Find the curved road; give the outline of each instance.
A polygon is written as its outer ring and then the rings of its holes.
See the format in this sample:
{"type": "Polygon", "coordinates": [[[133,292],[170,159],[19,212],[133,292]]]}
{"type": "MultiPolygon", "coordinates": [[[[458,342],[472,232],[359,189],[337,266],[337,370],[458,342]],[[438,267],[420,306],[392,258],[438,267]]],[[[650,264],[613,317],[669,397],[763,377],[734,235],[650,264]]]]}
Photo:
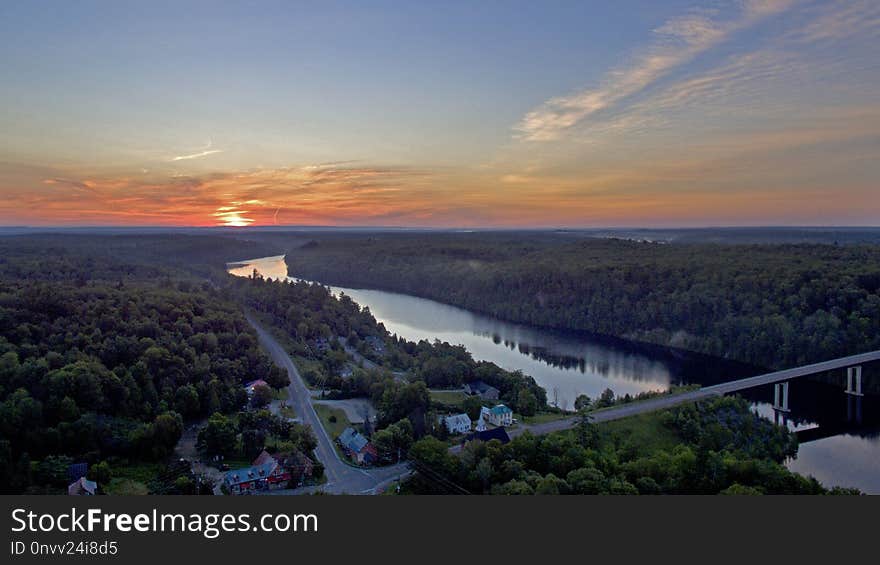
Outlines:
{"type": "Polygon", "coordinates": [[[312,427],[317,440],[316,456],[324,466],[328,482],[320,487],[290,490],[273,491],[273,494],[296,494],[313,492],[317,490],[339,494],[375,494],[398,478],[409,474],[409,467],[404,463],[386,467],[370,468],[359,468],[351,465],[341,459],[334,446],[334,441],[327,433],[312,405],[312,398],[298,370],[285,350],[270,333],[248,313],[245,313],[247,320],[257,332],[260,343],[276,364],[287,371],[290,379],[289,396],[291,404],[304,423],[312,427]]]}

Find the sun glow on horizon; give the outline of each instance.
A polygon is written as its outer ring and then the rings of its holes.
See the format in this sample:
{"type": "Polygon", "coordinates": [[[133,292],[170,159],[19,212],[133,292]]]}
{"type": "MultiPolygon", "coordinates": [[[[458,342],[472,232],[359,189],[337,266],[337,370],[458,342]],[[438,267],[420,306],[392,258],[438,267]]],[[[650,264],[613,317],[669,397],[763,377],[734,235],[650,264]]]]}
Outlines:
{"type": "Polygon", "coordinates": [[[217,218],[217,225],[224,227],[247,227],[256,221],[243,215],[250,212],[246,210],[240,210],[226,206],[216,209],[218,210],[212,215],[217,218]]]}

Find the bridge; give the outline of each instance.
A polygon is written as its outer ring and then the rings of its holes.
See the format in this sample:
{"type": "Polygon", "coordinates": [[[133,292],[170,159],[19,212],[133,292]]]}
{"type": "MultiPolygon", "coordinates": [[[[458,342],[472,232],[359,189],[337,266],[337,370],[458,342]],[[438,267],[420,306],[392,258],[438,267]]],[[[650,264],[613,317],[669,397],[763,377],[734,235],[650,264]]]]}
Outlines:
{"type": "Polygon", "coordinates": [[[796,378],[818,374],[834,370],[847,369],[847,385],[845,391],[849,395],[862,396],[862,364],[880,360],[880,351],[874,351],[774,372],[701,388],[702,392],[710,394],[722,395],[760,386],[774,385],[774,409],[784,412],[789,412],[789,382],[796,378]]]}
{"type": "MultiPolygon", "coordinates": [[[[591,414],[593,422],[605,422],[659,410],[712,397],[721,396],[752,388],[774,384],[774,411],[777,415],[789,412],[789,384],[793,379],[843,369],[847,371],[847,382],[845,392],[849,395],[858,399],[862,396],[862,365],[868,363],[880,360],[880,350],[783,370],[704,387],[679,394],[666,395],[596,411],[591,414]]],[[[568,429],[578,421],[578,416],[532,425],[523,425],[508,431],[513,438],[527,430],[536,435],[544,434],[568,429]]]]}

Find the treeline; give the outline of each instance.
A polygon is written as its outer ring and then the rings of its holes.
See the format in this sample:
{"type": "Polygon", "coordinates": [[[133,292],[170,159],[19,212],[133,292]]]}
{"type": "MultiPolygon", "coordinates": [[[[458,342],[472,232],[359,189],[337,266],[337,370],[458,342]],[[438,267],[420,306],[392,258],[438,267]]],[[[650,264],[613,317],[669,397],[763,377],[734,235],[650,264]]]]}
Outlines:
{"type": "Polygon", "coordinates": [[[769,367],[792,366],[880,348],[880,246],[679,244],[659,244],[617,240],[554,238],[546,234],[487,234],[390,234],[313,237],[311,245],[290,249],[287,260],[293,274],[331,284],[391,290],[438,300],[511,321],[598,333],[674,346],[769,367]]]}
{"type": "Polygon", "coordinates": [[[208,282],[199,282],[186,274],[179,280],[105,255],[101,249],[69,248],[56,255],[52,246],[21,240],[13,247],[4,239],[6,253],[0,263],[0,485],[4,492],[43,491],[61,486],[56,478],[47,483],[47,477],[58,475],[58,461],[88,462],[93,466],[162,460],[173,451],[187,420],[204,418],[214,413],[235,413],[248,402],[242,383],[261,378],[277,388],[288,384],[287,374],[274,366],[258,347],[256,337],[237,305],[208,282]]]}
{"type": "Polygon", "coordinates": [[[782,463],[798,449],[792,434],[751,412],[747,402],[738,398],[725,397],[627,421],[616,427],[612,424],[595,425],[585,418],[572,430],[538,437],[526,433],[503,445],[496,440],[468,442],[457,456],[450,453],[443,443],[433,438],[422,439],[414,444],[408,455],[418,471],[405,487],[407,492],[419,494],[489,494],[508,495],[555,494],[798,494],[857,493],[849,489],[826,489],[815,480],[789,471],[782,463]]]}

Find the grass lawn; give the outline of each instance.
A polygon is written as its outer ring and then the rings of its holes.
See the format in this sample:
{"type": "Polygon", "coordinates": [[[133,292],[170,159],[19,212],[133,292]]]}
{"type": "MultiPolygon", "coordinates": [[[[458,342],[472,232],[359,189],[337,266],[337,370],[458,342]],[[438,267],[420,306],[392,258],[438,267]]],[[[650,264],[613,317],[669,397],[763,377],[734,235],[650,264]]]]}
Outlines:
{"type": "Polygon", "coordinates": [[[130,479],[113,478],[104,490],[109,495],[119,495],[121,496],[136,495],[140,496],[149,494],[148,488],[144,483],[130,479]]]}
{"type": "Polygon", "coordinates": [[[337,443],[336,439],[346,428],[352,426],[343,410],[325,405],[317,404],[313,404],[314,408],[322,424],[330,437],[337,452],[343,460],[348,460],[348,458],[337,443]],[[335,415],[335,422],[330,419],[335,415]]]}
{"type": "Polygon", "coordinates": [[[287,405],[288,406],[283,406],[279,408],[279,413],[282,417],[291,419],[296,418],[296,414],[294,410],[291,406],[287,405]]]}
{"type": "Polygon", "coordinates": [[[352,426],[351,425],[345,413],[342,409],[332,407],[327,405],[315,404],[314,408],[321,421],[322,424],[329,435],[334,440],[348,427],[352,426]],[[330,419],[335,415],[335,422],[330,419]]]}
{"type": "Polygon", "coordinates": [[[572,416],[572,414],[547,412],[545,413],[538,413],[532,416],[527,417],[519,415],[514,415],[520,423],[529,424],[539,424],[558,420],[572,416]]]}
{"type": "Polygon", "coordinates": [[[671,430],[662,423],[662,412],[657,412],[637,415],[618,420],[597,424],[601,432],[633,446],[639,456],[648,456],[659,450],[670,450],[681,443],[681,439],[671,430]]]}
{"type": "Polygon", "coordinates": [[[273,399],[278,400],[284,401],[289,399],[289,390],[287,386],[281,389],[273,390],[273,399]]]}
{"type": "Polygon", "coordinates": [[[160,463],[144,463],[120,464],[111,464],[111,468],[113,477],[108,485],[100,485],[106,493],[112,495],[144,495],[148,494],[147,484],[163,472],[164,466],[160,463]]]}
{"type": "Polygon", "coordinates": [[[433,390],[429,392],[431,401],[452,406],[460,406],[461,404],[467,397],[465,393],[459,390],[452,390],[448,391],[442,390],[433,390]]]}

